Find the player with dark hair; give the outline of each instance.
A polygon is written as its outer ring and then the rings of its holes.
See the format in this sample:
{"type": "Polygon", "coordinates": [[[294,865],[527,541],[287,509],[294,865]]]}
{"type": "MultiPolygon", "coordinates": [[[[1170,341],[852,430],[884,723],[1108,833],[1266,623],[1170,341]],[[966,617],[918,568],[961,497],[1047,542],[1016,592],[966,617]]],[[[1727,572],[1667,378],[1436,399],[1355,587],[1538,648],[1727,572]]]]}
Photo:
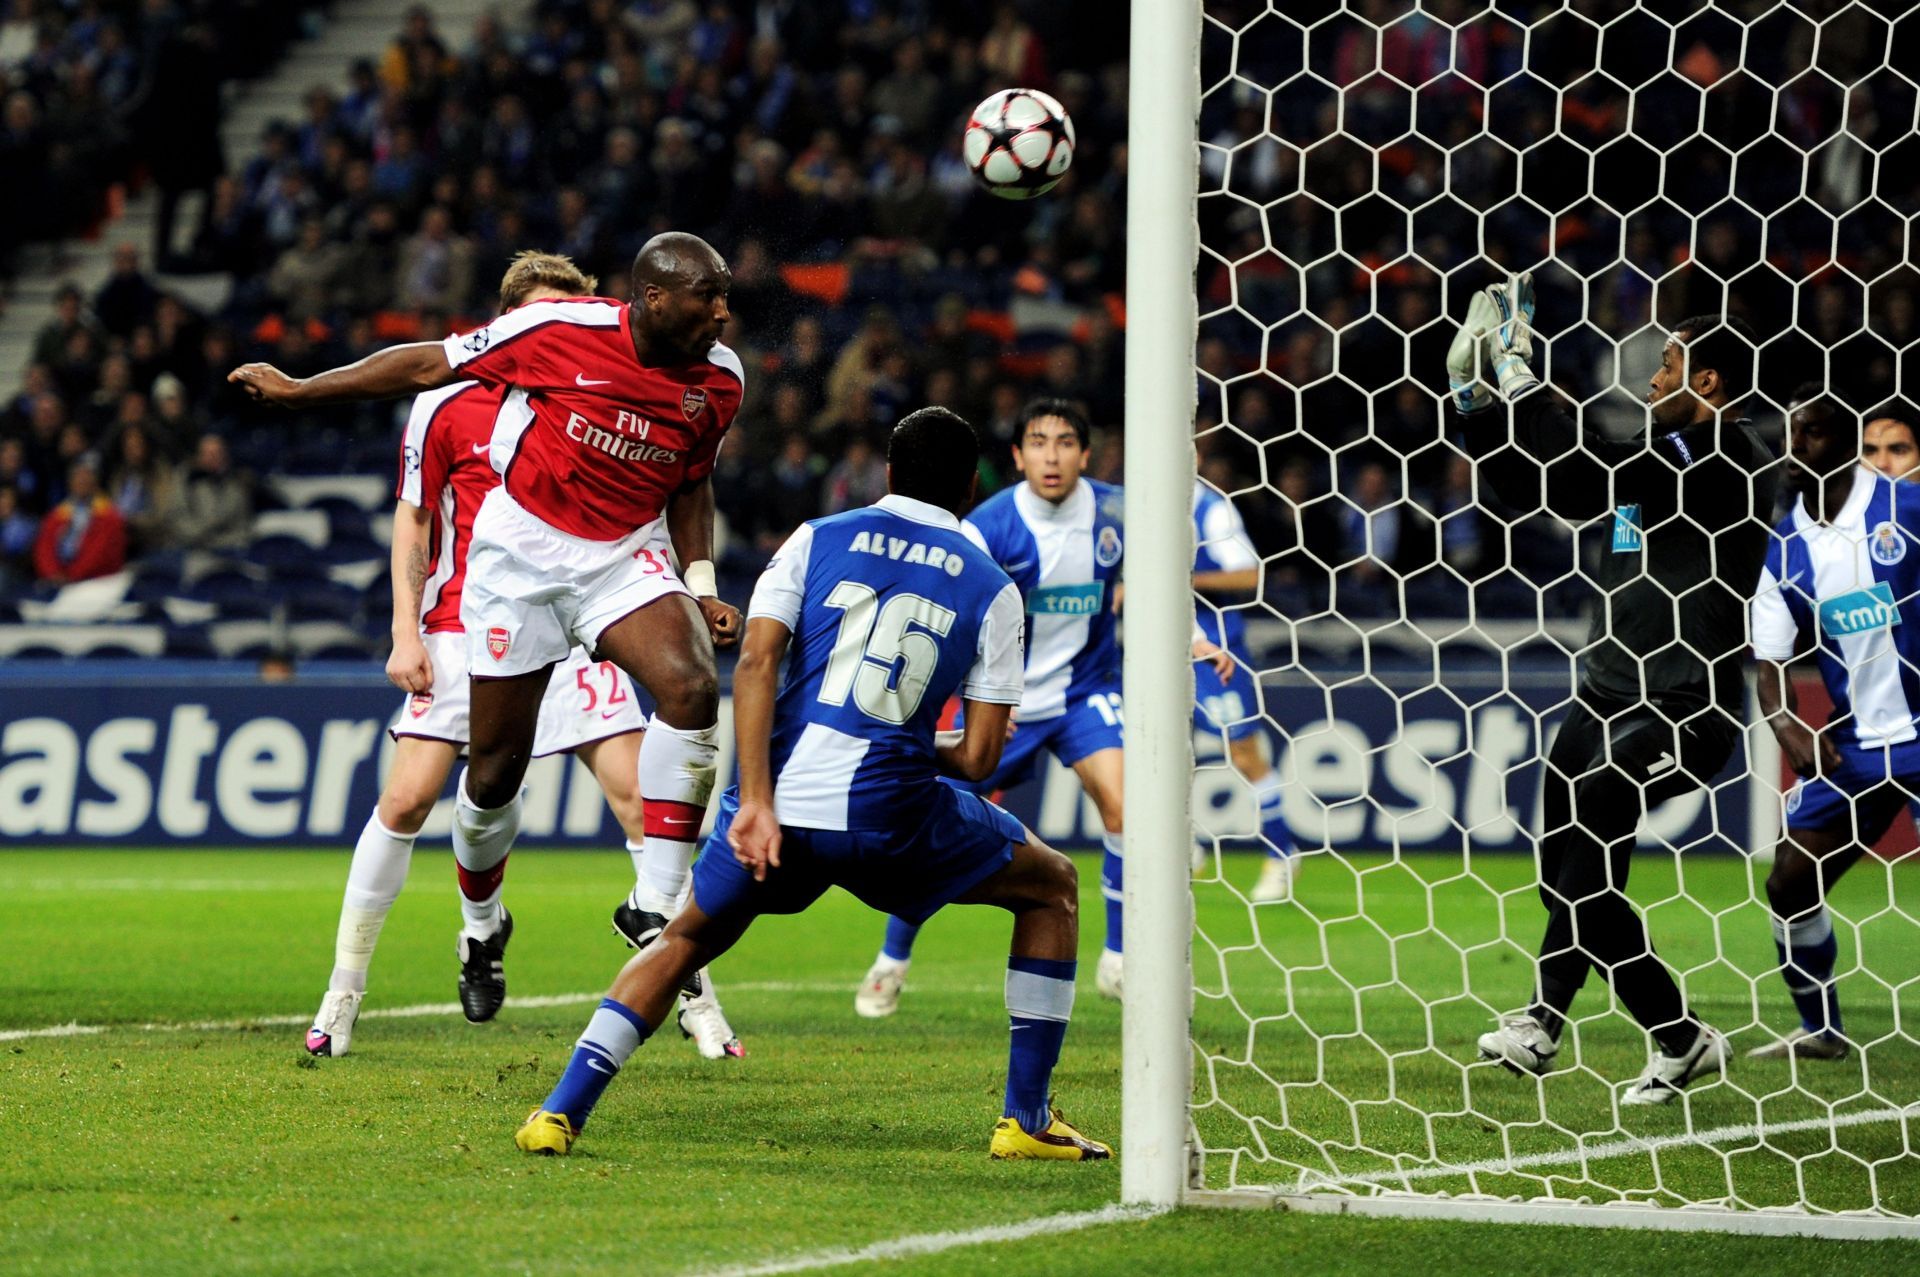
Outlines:
{"type": "Polygon", "coordinates": [[[919,921],[951,901],[996,905],[1015,916],[1005,987],[1011,1050],[1002,1113],[989,1142],[994,1158],[1085,1160],[1109,1158],[1109,1147],[1083,1137],[1051,1108],[1049,1086],[1074,1003],[1077,944],[1077,875],[1071,860],[1045,846],[1004,810],[939,778],[979,781],[995,771],[1022,688],[1021,591],[960,528],[976,484],[979,445],[968,423],[945,409],[927,407],[900,421],[888,445],[889,495],[871,506],[803,524],[782,546],[755,588],[733,689],[741,782],[723,795],[716,826],[695,868],[693,897],[656,943],[629,961],[588,1023],[556,1088],[516,1132],[517,1146],[531,1153],[566,1154],[612,1078],[664,1017],[683,978],[725,953],[760,915],[799,913],[835,884],[878,909],[919,921]],[[938,734],[936,724],[947,698],[957,692],[967,706],[964,730],[938,734]]]}
{"type": "MultiPolygon", "coordinates": [[[[415,395],[468,378],[504,391],[488,451],[502,482],[487,495],[475,519],[461,608],[471,682],[469,762],[457,788],[454,843],[461,869],[479,884],[495,880],[519,829],[521,784],[535,744],[539,709],[554,669],[576,645],[629,674],[656,704],[638,759],[646,858],[662,868],[656,884],[669,899],[684,881],[716,773],[718,690],[714,645],[737,641],[740,614],[718,598],[712,562],[715,456],[745,392],[739,357],[718,340],[729,318],[730,271],[716,250],[696,236],[666,232],[647,241],[633,263],[631,305],[591,297],[537,302],[513,309],[472,333],[387,348],[350,365],[299,379],[257,362],[228,375],[255,397],[290,407],[415,395]]],[[[495,922],[490,931],[469,917],[463,967],[496,1008],[506,992],[501,963],[512,925],[495,898],[486,904],[495,922]]],[[[615,924],[636,947],[657,938],[665,917],[623,905],[615,924]]]]}
{"type": "Polygon", "coordinates": [[[1783,978],[1801,1021],[1794,1030],[1747,1053],[1752,1058],[1844,1059],[1849,1052],[1833,978],[1839,948],[1825,900],[1833,885],[1920,793],[1920,552],[1920,492],[1860,463],[1860,420],[1830,397],[1819,395],[1797,402],[1790,416],[1788,483],[1797,500],[1775,530],[1750,612],[1759,704],[1788,764],[1801,778],[1785,798],[1785,827],[1765,886],[1783,978]],[[1833,709],[1825,726],[1817,730],[1801,719],[1794,685],[1786,667],[1810,638],[1833,709]]]}
{"type": "Polygon", "coordinates": [[[1920,440],[1916,436],[1915,424],[1920,418],[1911,407],[1896,401],[1882,406],[1869,414],[1861,436],[1861,459],[1867,465],[1897,481],[1914,481],[1920,477],[1920,440]]]}
{"type": "Polygon", "coordinates": [[[1535,1002],[1479,1039],[1480,1054],[1521,1073],[1550,1070],[1575,997],[1592,969],[1600,972],[1654,1044],[1649,1065],[1620,1097],[1623,1104],[1667,1103],[1693,1080],[1725,1067],[1725,1038],[1690,1014],[1674,976],[1657,956],[1625,891],[1637,826],[1647,809],[1712,781],[1743,734],[1747,602],[1764,556],[1777,479],[1774,459],[1750,422],[1733,414],[1752,387],[1756,339],[1739,319],[1698,315],[1674,327],[1648,388],[1649,431],[1621,441],[1582,430],[1543,389],[1531,366],[1533,295],[1530,275],[1522,274],[1477,295],[1448,355],[1449,381],[1467,449],[1496,494],[1519,511],[1542,509],[1575,525],[1605,520],[1611,531],[1593,576],[1599,594],[1575,699],[1545,762],[1543,829],[1538,842],[1539,891],[1549,916],[1539,951],[1535,1002]],[[1488,411],[1503,399],[1510,413],[1488,411]],[[1492,373],[1498,394],[1480,378],[1492,373]]]}
{"type": "MultiPolygon", "coordinates": [[[[413,845],[469,737],[468,649],[460,618],[468,547],[479,506],[500,480],[487,455],[504,391],[469,379],[416,397],[402,437],[392,550],[393,650],[385,668],[391,681],[409,695],[388,731],[396,743],[378,804],[355,843],[337,931],[335,959],[327,990],[304,1043],[310,1054],[337,1057],[349,1053],[378,935],[407,878],[413,845]]],[[[646,718],[626,674],[575,647],[541,702],[534,757],[571,751],[593,772],[625,832],[637,879],[625,907],[642,908],[651,898],[636,762],[646,718]]],[[[490,1020],[506,993],[493,968],[489,940],[503,914],[501,873],[474,875],[460,870],[461,907],[479,934],[462,927],[460,1001],[470,1021],[490,1020]]],[[[527,251],[516,255],[502,278],[498,297],[501,314],[532,302],[593,296],[596,281],[563,255],[527,251]]],[[[682,997],[679,1024],[711,1059],[745,1054],[717,1001],[710,978],[682,997]]],[[[675,905],[668,900],[654,907],[670,913],[675,905]]]]}
{"type": "MultiPolygon", "coordinates": [[[[1024,695],[1013,717],[1017,728],[994,774],[976,788],[986,795],[1027,780],[1046,751],[1073,770],[1098,810],[1104,831],[1102,891],[1106,901],[1106,938],[1095,976],[1100,995],[1117,999],[1122,993],[1122,700],[1115,602],[1122,571],[1124,518],[1121,489],[1083,476],[1090,457],[1091,427],[1078,403],[1044,396],[1023,406],[1012,455],[1023,482],[984,501],[962,524],[963,531],[1020,586],[1028,621],[1024,695]]],[[[856,995],[855,1010],[866,1018],[884,1017],[895,1012],[922,919],[890,918],[882,947],[856,995]]],[[[1196,655],[1216,657],[1222,681],[1231,676],[1232,660],[1210,643],[1196,644],[1196,655]]]]}

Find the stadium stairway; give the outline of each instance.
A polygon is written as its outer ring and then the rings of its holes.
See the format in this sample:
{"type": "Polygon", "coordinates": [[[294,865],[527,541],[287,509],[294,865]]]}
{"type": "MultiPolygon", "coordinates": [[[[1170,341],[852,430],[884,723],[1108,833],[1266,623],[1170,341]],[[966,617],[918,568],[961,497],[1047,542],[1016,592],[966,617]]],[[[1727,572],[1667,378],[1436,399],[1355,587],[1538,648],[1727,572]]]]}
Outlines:
{"type": "MultiPolygon", "coordinates": [[[[297,123],[303,116],[303,96],[320,83],[344,91],[350,65],[362,57],[376,60],[400,29],[405,8],[388,0],[339,0],[317,35],[296,43],[271,76],[230,87],[222,134],[229,172],[240,170],[256,151],[266,125],[277,118],[297,123]]],[[[36,332],[52,318],[55,293],[70,281],[90,297],[108,277],[113,246],[128,240],[140,246],[144,260],[151,246],[157,198],[150,186],[128,201],[124,212],[95,239],[31,246],[22,255],[22,270],[0,319],[0,397],[18,393],[36,332]]],[[[456,49],[466,45],[475,21],[490,10],[516,30],[532,7],[532,0],[425,0],[443,40],[456,49]]],[[[154,275],[155,282],[199,309],[215,310],[225,303],[231,285],[226,276],[154,275]]],[[[198,199],[188,199],[176,224],[176,246],[190,238],[201,208],[198,199]]]]}

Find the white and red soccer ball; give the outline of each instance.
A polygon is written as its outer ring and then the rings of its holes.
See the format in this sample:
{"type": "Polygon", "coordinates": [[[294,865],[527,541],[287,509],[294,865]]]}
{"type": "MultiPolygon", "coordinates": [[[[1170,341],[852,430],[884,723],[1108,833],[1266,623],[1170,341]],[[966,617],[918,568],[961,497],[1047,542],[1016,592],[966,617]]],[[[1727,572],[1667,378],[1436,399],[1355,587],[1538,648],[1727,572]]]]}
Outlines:
{"type": "Polygon", "coordinates": [[[1045,193],[1057,184],[1071,163],[1076,140],[1074,126],[1061,104],[1054,97],[1035,89],[1013,88],[995,92],[971,112],[963,138],[963,158],[976,179],[995,196],[1010,199],[1031,199],[1045,193]]]}

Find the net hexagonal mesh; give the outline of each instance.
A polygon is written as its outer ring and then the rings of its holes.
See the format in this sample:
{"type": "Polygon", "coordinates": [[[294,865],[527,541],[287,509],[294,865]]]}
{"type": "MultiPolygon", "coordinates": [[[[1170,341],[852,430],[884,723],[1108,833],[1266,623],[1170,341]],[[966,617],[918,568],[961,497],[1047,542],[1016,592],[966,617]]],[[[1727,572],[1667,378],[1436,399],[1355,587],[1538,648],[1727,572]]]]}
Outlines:
{"type": "MultiPolygon", "coordinates": [[[[1920,682],[1899,627],[1912,592],[1897,558],[1916,520],[1881,507],[1803,527],[1807,538],[1849,537],[1854,586],[1883,604],[1870,641],[1821,629],[1833,583],[1787,549],[1795,490],[1780,457],[1789,405],[1813,400],[1843,431],[1886,419],[1913,428],[1920,345],[1909,222],[1920,201],[1920,13],[1895,3],[1353,3],[1205,2],[1200,125],[1199,571],[1259,558],[1260,594],[1200,589],[1202,622],[1244,627],[1239,672],[1196,722],[1196,820],[1210,854],[1195,877],[1193,1188],[1357,1195],[1411,1192],[1920,1216],[1920,893],[1903,785],[1920,682]],[[1841,667],[1836,731],[1864,722],[1867,683],[1890,684],[1891,735],[1846,738],[1894,787],[1840,786],[1825,801],[1874,847],[1843,875],[1835,854],[1769,901],[1788,778],[1743,676],[1763,568],[1802,634],[1841,667]],[[1475,291],[1530,271],[1537,299],[1531,366],[1543,387],[1463,420],[1449,403],[1445,355],[1475,291]],[[1738,316],[1749,391],[1700,442],[1645,401],[1663,357],[1702,360],[1689,318],[1738,316]],[[1536,1007],[1542,950],[1584,957],[1566,1019],[1542,1074],[1483,1059],[1478,1043],[1504,1015],[1536,1007]],[[1628,1101],[1654,1051],[1684,1058],[1700,1024],[1725,1034],[1725,1072],[1703,1065],[1654,1105],[1628,1101]],[[1672,979],[1683,1019],[1652,1038],[1630,1012],[1666,1004],[1629,989],[1625,968],[1653,961],[1672,979]],[[1747,1056],[1790,1039],[1807,1019],[1788,984],[1838,998],[1815,1030],[1842,1058],[1747,1056]],[[1566,771],[1545,761],[1581,699],[1588,762],[1566,771]],[[1831,980],[1794,965],[1830,917],[1831,980]],[[1597,885],[1566,896],[1560,860],[1597,856],[1597,885]],[[1704,580],[1656,566],[1684,541],[1707,566],[1704,580]],[[1658,959],[1622,950],[1638,914],[1658,959]],[[1271,762],[1297,851],[1281,851],[1271,762]],[[1576,694],[1623,672],[1635,695],[1576,694]],[[1223,493],[1246,525],[1206,513],[1223,493]],[[1569,433],[1535,428],[1557,403],[1569,433]],[[1555,804],[1558,776],[1584,791],[1555,804]]],[[[1830,679],[1812,656],[1790,666],[1800,719],[1825,723],[1830,679]]],[[[1865,477],[1862,500],[1920,500],[1865,477]]]]}

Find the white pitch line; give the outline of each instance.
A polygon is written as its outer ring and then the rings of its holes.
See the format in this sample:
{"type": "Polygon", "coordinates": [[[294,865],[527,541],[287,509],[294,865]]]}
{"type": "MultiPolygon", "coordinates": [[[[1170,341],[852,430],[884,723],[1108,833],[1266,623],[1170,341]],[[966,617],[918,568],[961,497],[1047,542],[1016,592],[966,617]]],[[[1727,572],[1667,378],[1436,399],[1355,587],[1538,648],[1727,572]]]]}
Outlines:
{"type": "MultiPolygon", "coordinates": [[[[167,1033],[236,1031],[253,1028],[302,1025],[312,1022],[309,1014],[294,1013],[187,1022],[155,1022],[124,1024],[82,1025],[77,1022],[36,1028],[0,1030],[0,1042],[39,1038],[86,1036],[115,1032],[167,1033]]],[[[822,982],[740,981],[719,986],[726,992],[745,992],[850,994],[858,990],[855,982],[822,982]]],[[[463,1013],[457,1001],[369,1008],[362,1012],[360,1019],[436,1017],[463,1013]]],[[[606,995],[602,992],[582,992],[565,994],[507,998],[506,1008],[529,1009],[571,1006],[598,1002],[606,995]]],[[[927,986],[918,991],[929,993],[984,995],[1002,991],[999,985],[927,986]]]]}
{"type": "Polygon", "coordinates": [[[1596,1145],[1446,1166],[1428,1166],[1339,1177],[1312,1176],[1312,1186],[1377,1185],[1427,1180],[1519,1173],[1536,1168],[1578,1164],[1648,1154],[1670,1148],[1717,1145],[1759,1137],[1828,1130],[1920,1118],[1920,1103],[1899,1108],[1876,1109],[1824,1118],[1810,1118],[1770,1124],[1730,1125],[1694,1132],[1651,1137],[1629,1137],[1596,1145]]]}
{"type": "Polygon", "coordinates": [[[1050,1215],[1012,1224],[903,1236],[855,1249],[835,1249],[797,1255],[783,1259],[702,1271],[697,1277],[766,1277],[838,1267],[859,1263],[925,1256],[969,1246],[1018,1241],[1041,1236],[1054,1236],[1102,1225],[1145,1221],[1164,1213],[1164,1209],[1111,1205],[1097,1210],[1050,1215]]]}

